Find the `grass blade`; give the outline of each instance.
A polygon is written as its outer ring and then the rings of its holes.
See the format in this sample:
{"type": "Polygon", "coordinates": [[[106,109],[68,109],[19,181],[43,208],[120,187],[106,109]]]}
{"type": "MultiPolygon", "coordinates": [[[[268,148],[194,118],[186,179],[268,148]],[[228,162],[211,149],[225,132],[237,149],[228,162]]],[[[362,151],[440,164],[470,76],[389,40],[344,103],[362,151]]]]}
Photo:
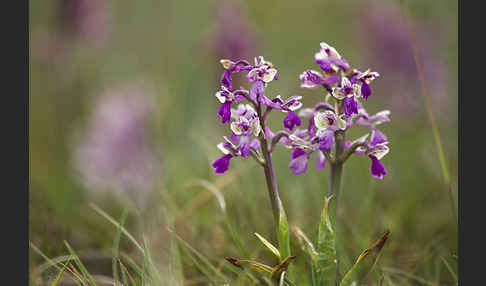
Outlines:
{"type": "Polygon", "coordinates": [[[155,285],[162,285],[160,274],[156,266],[153,261],[152,257],[148,248],[148,244],[145,238],[144,239],[144,247],[145,257],[149,267],[149,272],[151,280],[153,281],[155,285]]]}
{"type": "Polygon", "coordinates": [[[73,254],[74,260],[75,262],[81,272],[86,278],[90,283],[90,284],[94,286],[97,285],[94,280],[90,273],[87,270],[84,265],[79,258],[72,248],[70,246],[68,242],[64,240],[64,243],[68,249],[68,250],[72,256],[73,254]]]}
{"type": "Polygon", "coordinates": [[[414,25],[408,14],[408,9],[402,4],[402,15],[408,28],[414,61],[417,69],[418,76],[421,86],[422,93],[424,97],[427,114],[429,121],[430,121],[435,144],[437,149],[438,158],[441,166],[442,173],[451,205],[451,209],[455,226],[457,223],[457,215],[456,204],[454,199],[450,177],[450,173],[444,153],[440,134],[432,108],[432,104],[429,96],[422,65],[419,55],[414,25]]]}
{"type": "Polygon", "coordinates": [[[113,251],[112,264],[113,278],[115,282],[115,285],[117,286],[119,285],[118,268],[119,246],[121,234],[121,227],[123,227],[127,214],[127,210],[124,210],[121,216],[119,226],[117,230],[113,244],[113,251]]]}
{"type": "Polygon", "coordinates": [[[446,260],[445,258],[441,256],[441,259],[445,265],[449,272],[453,278],[455,282],[458,282],[457,274],[455,273],[450,265],[446,260]]]}
{"type": "MultiPolygon", "coordinates": [[[[31,242],[29,240],[29,245],[31,249],[32,249],[42,257],[46,260],[46,262],[60,271],[61,271],[62,267],[61,269],[57,264],[60,263],[49,258],[39,249],[31,242]]],[[[77,284],[75,285],[81,286],[81,285],[76,278],[80,279],[75,274],[71,272],[70,268],[68,268],[68,270],[71,274],[73,277],[70,278],[77,284]]],[[[71,255],[69,256],[63,256],[62,258],[66,257],[72,259],[71,255]]],[[[69,259],[67,259],[62,260],[65,261],[69,259]]],[[[41,271],[42,273],[45,269],[41,271]]]]}
{"type": "Polygon", "coordinates": [[[358,258],[354,265],[347,272],[339,285],[342,286],[349,286],[356,282],[360,283],[371,270],[376,263],[378,259],[380,252],[387,240],[389,235],[389,231],[385,231],[387,232],[369,248],[364,251],[358,258]]]}
{"type": "Polygon", "coordinates": [[[189,251],[189,255],[195,264],[205,275],[216,283],[217,281],[212,277],[217,277],[223,281],[228,281],[228,278],[215,268],[205,256],[200,253],[196,250],[180,237],[173,231],[169,229],[169,231],[177,240],[182,246],[189,251]],[[201,260],[202,264],[198,262],[201,260]],[[197,257],[199,259],[194,259],[197,257]],[[214,275],[209,274],[213,273],[214,275]]]}
{"type": "Polygon", "coordinates": [[[51,282],[51,286],[56,286],[60,280],[62,276],[67,268],[67,267],[69,264],[69,262],[67,262],[67,263],[63,265],[63,267],[53,282],[52,284],[51,282]]]}
{"type": "Polygon", "coordinates": [[[145,255],[144,250],[144,249],[135,239],[131,234],[114,219],[112,217],[102,210],[99,207],[92,203],[90,203],[90,207],[94,209],[95,211],[106,219],[118,228],[120,228],[122,233],[126,235],[129,240],[145,255]]]}
{"type": "Polygon", "coordinates": [[[171,237],[170,244],[171,242],[170,251],[170,266],[169,264],[170,271],[172,278],[174,281],[175,285],[184,285],[183,281],[184,281],[183,277],[183,272],[181,260],[179,248],[177,244],[177,242],[173,235],[171,237]]]}

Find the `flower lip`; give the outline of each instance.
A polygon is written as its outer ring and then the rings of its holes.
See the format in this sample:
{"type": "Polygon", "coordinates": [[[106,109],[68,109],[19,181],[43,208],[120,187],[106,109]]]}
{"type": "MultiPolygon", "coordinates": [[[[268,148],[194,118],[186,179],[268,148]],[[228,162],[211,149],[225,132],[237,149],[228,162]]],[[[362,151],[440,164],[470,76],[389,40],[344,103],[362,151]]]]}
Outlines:
{"type": "Polygon", "coordinates": [[[214,161],[212,165],[216,174],[221,174],[225,173],[228,169],[230,160],[233,156],[230,154],[226,154],[219,158],[214,161]]]}
{"type": "Polygon", "coordinates": [[[372,164],[370,168],[371,170],[372,176],[378,179],[383,179],[383,176],[387,174],[387,171],[383,164],[382,164],[378,158],[373,155],[369,155],[369,157],[372,161],[372,164]]]}

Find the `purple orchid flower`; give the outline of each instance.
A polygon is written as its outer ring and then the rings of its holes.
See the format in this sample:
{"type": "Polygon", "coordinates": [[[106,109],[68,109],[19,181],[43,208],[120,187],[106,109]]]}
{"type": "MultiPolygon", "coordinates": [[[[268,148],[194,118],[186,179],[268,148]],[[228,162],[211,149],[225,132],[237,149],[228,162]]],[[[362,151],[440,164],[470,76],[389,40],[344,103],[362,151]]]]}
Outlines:
{"type": "Polygon", "coordinates": [[[227,87],[223,85],[222,90],[218,91],[215,95],[217,98],[222,104],[219,109],[217,113],[217,115],[221,117],[222,119],[221,123],[224,124],[230,121],[231,113],[231,105],[233,102],[237,102],[241,101],[246,98],[245,97],[245,91],[241,90],[238,90],[234,92],[231,92],[227,87]]]}
{"type": "Polygon", "coordinates": [[[373,93],[369,84],[373,81],[380,76],[378,72],[371,72],[370,69],[369,69],[364,72],[360,72],[356,70],[351,78],[351,83],[361,85],[360,91],[361,95],[365,101],[369,98],[368,97],[373,93]]]}
{"type": "Polygon", "coordinates": [[[387,171],[383,164],[382,164],[380,160],[389,152],[389,149],[385,142],[384,143],[373,146],[368,146],[369,150],[366,152],[368,156],[372,161],[371,167],[370,168],[372,176],[378,179],[383,179],[383,176],[387,174],[387,171]]]}
{"type": "Polygon", "coordinates": [[[271,62],[267,61],[261,56],[255,58],[255,65],[248,73],[247,77],[250,81],[255,82],[260,80],[264,82],[265,83],[267,83],[275,79],[277,80],[278,79],[277,75],[277,71],[274,67],[273,69],[273,65],[271,62]]]}
{"type": "Polygon", "coordinates": [[[217,146],[221,151],[224,155],[214,161],[213,161],[212,165],[216,174],[221,174],[225,173],[228,169],[230,160],[232,158],[242,156],[242,154],[239,147],[235,146],[232,141],[230,141],[227,137],[223,137],[225,141],[218,144],[217,146]]]}
{"type": "Polygon", "coordinates": [[[307,88],[314,88],[318,86],[329,86],[338,82],[339,82],[339,77],[336,75],[331,75],[328,77],[324,78],[318,71],[311,70],[307,70],[300,74],[299,78],[302,82],[300,87],[307,88]]]}
{"type": "Polygon", "coordinates": [[[315,63],[319,64],[322,70],[326,72],[326,73],[330,73],[331,71],[336,72],[340,69],[346,70],[350,68],[348,62],[343,58],[340,55],[336,50],[336,49],[324,42],[320,43],[321,48],[319,52],[315,54],[315,63]]]}
{"type": "Polygon", "coordinates": [[[233,110],[232,114],[235,119],[231,124],[231,129],[234,134],[239,137],[239,148],[242,157],[246,157],[250,156],[250,142],[252,134],[258,136],[261,130],[259,119],[256,113],[251,106],[247,104],[245,105],[240,104],[237,110],[233,110]]]}

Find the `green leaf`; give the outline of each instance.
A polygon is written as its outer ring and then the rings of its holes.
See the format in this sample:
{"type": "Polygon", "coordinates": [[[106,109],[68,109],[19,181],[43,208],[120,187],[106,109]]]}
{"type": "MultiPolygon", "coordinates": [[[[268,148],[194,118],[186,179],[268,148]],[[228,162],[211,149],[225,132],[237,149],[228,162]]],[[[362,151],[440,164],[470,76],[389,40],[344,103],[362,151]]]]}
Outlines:
{"type": "Polygon", "coordinates": [[[174,285],[183,285],[183,273],[181,260],[180,256],[180,252],[178,247],[176,239],[172,236],[171,235],[170,246],[170,263],[169,265],[172,278],[174,281],[174,285]]]}
{"type": "Polygon", "coordinates": [[[279,250],[269,242],[263,237],[259,234],[255,232],[254,234],[258,237],[263,244],[279,259],[280,262],[280,258],[281,258],[279,250]]]}
{"type": "Polygon", "coordinates": [[[302,250],[308,254],[312,261],[317,261],[318,252],[316,250],[313,244],[309,239],[303,232],[299,227],[293,227],[292,230],[295,236],[297,237],[298,241],[301,246],[302,250]]]}
{"type": "Polygon", "coordinates": [[[358,258],[353,266],[347,272],[339,285],[342,286],[349,286],[356,282],[360,283],[373,268],[377,261],[382,248],[387,240],[389,235],[389,231],[385,231],[387,232],[369,248],[364,251],[358,258]]]}
{"type": "Polygon", "coordinates": [[[280,201],[279,208],[279,215],[278,236],[278,241],[279,247],[280,259],[285,258],[291,256],[290,247],[289,228],[287,219],[285,211],[280,201]]]}
{"type": "Polygon", "coordinates": [[[115,284],[115,286],[117,286],[121,283],[119,283],[118,268],[119,246],[121,234],[121,228],[123,225],[125,221],[127,215],[127,211],[125,210],[124,210],[121,217],[119,225],[121,226],[117,228],[117,232],[114,239],[113,246],[112,268],[113,273],[113,277],[115,284]]]}
{"type": "Polygon", "coordinates": [[[317,285],[334,285],[336,279],[337,263],[335,237],[334,227],[329,214],[329,208],[332,195],[325,199],[325,203],[321,215],[321,219],[319,224],[317,248],[317,260],[315,268],[317,285]]]}
{"type": "Polygon", "coordinates": [[[271,276],[272,279],[277,279],[280,275],[282,272],[286,272],[291,261],[292,260],[293,260],[297,257],[295,256],[290,256],[286,258],[282,261],[282,262],[274,267],[273,268],[270,276],[271,276]]]}
{"type": "MultiPolygon", "coordinates": [[[[268,277],[277,281],[279,277],[284,279],[284,285],[294,286],[296,284],[289,279],[285,276],[281,276],[282,273],[286,272],[289,262],[293,259],[295,259],[295,256],[287,257],[283,262],[272,268],[272,267],[256,261],[250,260],[241,260],[237,258],[233,257],[227,257],[225,258],[228,262],[237,267],[244,270],[243,264],[249,264],[253,270],[255,270],[261,273],[268,274],[268,277]]],[[[268,284],[272,285],[270,280],[268,284]]],[[[266,276],[265,278],[269,279],[266,276]]]]}
{"type": "Polygon", "coordinates": [[[318,285],[316,279],[317,273],[316,275],[318,253],[312,243],[304,233],[299,227],[293,226],[292,230],[294,234],[297,238],[300,245],[303,251],[308,254],[311,268],[311,273],[312,285],[318,285]]]}

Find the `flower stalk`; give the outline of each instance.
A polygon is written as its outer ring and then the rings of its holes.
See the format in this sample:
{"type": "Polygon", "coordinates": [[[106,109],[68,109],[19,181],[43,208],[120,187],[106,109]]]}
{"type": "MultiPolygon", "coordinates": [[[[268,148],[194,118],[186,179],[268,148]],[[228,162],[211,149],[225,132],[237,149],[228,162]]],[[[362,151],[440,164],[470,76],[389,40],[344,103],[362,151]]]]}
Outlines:
{"type": "MultiPolygon", "coordinates": [[[[264,160],[263,167],[270,199],[272,207],[275,224],[277,228],[277,233],[279,250],[281,254],[281,259],[284,259],[290,256],[289,231],[288,224],[285,211],[281,200],[279,194],[272,160],[272,156],[270,152],[268,143],[264,132],[261,132],[259,138],[262,153],[264,160]]],[[[266,130],[265,121],[263,117],[261,105],[259,105],[257,111],[259,117],[262,130],[266,130]]]]}

